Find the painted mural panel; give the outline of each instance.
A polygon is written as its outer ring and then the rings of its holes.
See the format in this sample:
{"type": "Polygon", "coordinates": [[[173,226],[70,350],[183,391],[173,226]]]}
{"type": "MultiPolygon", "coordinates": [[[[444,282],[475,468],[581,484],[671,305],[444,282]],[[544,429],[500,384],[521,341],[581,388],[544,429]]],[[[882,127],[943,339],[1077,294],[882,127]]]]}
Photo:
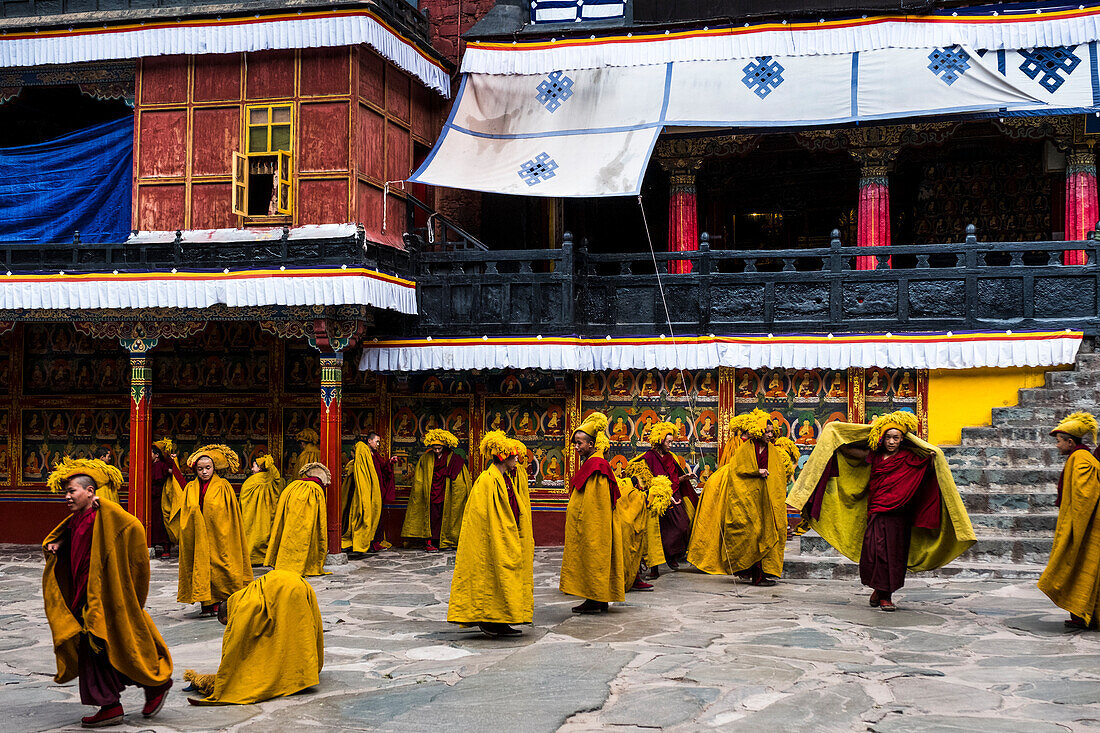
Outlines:
{"type": "Polygon", "coordinates": [[[569,475],[569,440],[567,414],[575,382],[571,375],[530,370],[503,370],[490,373],[484,380],[485,394],[483,431],[502,430],[524,443],[528,451],[528,472],[531,490],[563,495],[569,475]]]}
{"type": "MultiPolygon", "coordinates": [[[[416,464],[425,449],[421,439],[430,429],[439,428],[450,430],[460,440],[456,452],[465,457],[470,455],[471,433],[471,416],[473,412],[473,400],[468,391],[452,397],[434,396],[448,393],[435,391],[428,393],[418,393],[392,396],[390,403],[390,431],[392,456],[398,458],[394,466],[395,480],[398,487],[410,488],[416,464]]],[[[461,378],[437,377],[433,375],[412,375],[411,379],[404,382],[405,386],[421,389],[469,389],[468,381],[461,378]]]]}
{"type": "Polygon", "coordinates": [[[129,388],[129,358],[117,341],[97,340],[76,332],[70,324],[27,324],[25,328],[25,353],[22,391],[23,395],[124,394],[129,388]]]}
{"type": "Polygon", "coordinates": [[[366,439],[368,433],[373,431],[379,433],[383,440],[383,451],[388,453],[386,444],[387,432],[379,423],[379,410],[375,407],[349,406],[345,404],[342,411],[342,450],[341,465],[345,464],[354,457],[354,447],[356,442],[366,439]]]}
{"type": "Polygon", "coordinates": [[[213,392],[219,394],[244,394],[269,392],[271,388],[271,357],[273,346],[272,338],[253,324],[210,322],[200,334],[183,339],[162,339],[152,358],[153,382],[154,394],[170,394],[204,392],[213,392]]]}
{"type": "Polygon", "coordinates": [[[917,415],[922,437],[927,437],[927,371],[915,369],[895,369],[867,368],[865,372],[864,393],[864,404],[867,423],[880,416],[898,410],[908,411],[917,415]]]}
{"type": "Polygon", "coordinates": [[[608,415],[612,455],[609,460],[618,472],[624,472],[626,461],[650,448],[647,436],[650,427],[657,422],[668,421],[678,427],[672,451],[682,456],[699,478],[700,488],[716,469],[719,450],[718,437],[718,373],[716,369],[706,370],[619,370],[585,373],[581,379],[582,417],[592,411],[601,411],[608,415]]]}
{"type": "Polygon", "coordinates": [[[191,473],[183,464],[187,456],[198,447],[212,443],[224,444],[236,451],[241,462],[240,472],[225,475],[232,483],[240,483],[247,475],[252,461],[258,456],[268,452],[271,438],[270,414],[266,407],[243,406],[239,407],[154,407],[152,413],[153,439],[170,436],[179,444],[179,459],[186,475],[191,473]]]}
{"type": "Polygon", "coordinates": [[[735,413],[740,414],[759,408],[771,414],[779,426],[779,434],[795,440],[805,457],[816,443],[823,426],[831,421],[848,421],[848,400],[849,388],[847,374],[844,370],[738,369],[734,384],[734,397],[735,413]]]}
{"type": "Polygon", "coordinates": [[[4,426],[3,435],[0,435],[0,483],[8,483],[11,476],[13,462],[11,456],[11,444],[9,434],[9,411],[6,409],[0,409],[0,426],[4,426]]]}
{"type": "Polygon", "coordinates": [[[307,344],[303,343],[286,344],[284,363],[284,390],[288,393],[299,394],[304,393],[319,394],[320,384],[320,368],[319,353],[307,344]]]}
{"type": "Polygon", "coordinates": [[[45,480],[53,466],[65,456],[90,459],[97,448],[106,447],[112,450],[114,463],[125,473],[128,469],[129,453],[129,409],[71,408],[23,408],[20,421],[22,434],[21,479],[27,483],[39,483],[45,480]]]}

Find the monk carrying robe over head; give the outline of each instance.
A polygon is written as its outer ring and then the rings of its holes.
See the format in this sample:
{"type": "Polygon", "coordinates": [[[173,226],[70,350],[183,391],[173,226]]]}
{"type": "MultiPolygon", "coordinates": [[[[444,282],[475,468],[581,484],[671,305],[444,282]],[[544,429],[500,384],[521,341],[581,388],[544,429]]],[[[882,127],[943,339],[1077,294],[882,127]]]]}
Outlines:
{"type": "Polygon", "coordinates": [[[164,438],[152,444],[151,487],[150,495],[152,499],[149,538],[150,544],[155,547],[159,546],[159,558],[166,559],[170,557],[171,546],[178,543],[179,526],[182,504],[183,488],[187,483],[178,465],[176,454],[178,447],[170,438],[164,438]]]}
{"type": "Polygon", "coordinates": [[[530,624],[533,620],[533,554],[534,548],[527,471],[519,462],[520,456],[527,458],[527,448],[522,442],[509,438],[501,431],[491,431],[484,436],[479,447],[480,453],[490,464],[473,485],[466,506],[451,586],[447,621],[467,626],[476,625],[487,636],[519,636],[522,632],[510,624],[530,624]]]}
{"type": "Polygon", "coordinates": [[[428,449],[417,462],[402,531],[402,537],[426,539],[425,550],[431,552],[458,546],[464,508],[471,483],[470,473],[463,458],[453,451],[459,441],[451,432],[438,428],[434,428],[426,432],[423,442],[428,449]]]}
{"type": "Polygon", "coordinates": [[[1067,458],[1058,482],[1057,504],[1059,511],[1049,562],[1037,585],[1058,607],[1070,612],[1070,618],[1064,622],[1067,628],[1097,630],[1100,626],[1100,480],[1100,465],[1084,442],[1084,436],[1090,435],[1095,443],[1097,436],[1097,419],[1089,413],[1079,412],[1070,415],[1051,431],[1060,453],[1067,458]]]}
{"type": "Polygon", "coordinates": [[[243,589],[235,593],[219,608],[218,619],[226,626],[222,643],[221,661],[216,675],[200,674],[186,669],[184,678],[192,684],[185,691],[199,691],[205,698],[187,698],[191,705],[249,704],[289,695],[319,684],[319,675],[325,658],[322,621],[315,592],[308,582],[297,573],[275,569],[253,581],[243,589]]]}
{"type": "Polygon", "coordinates": [[[46,563],[42,581],[46,616],[51,629],[57,666],[56,683],[65,683],[78,676],[81,703],[99,707],[98,713],[82,718],[82,727],[103,727],[123,722],[124,714],[119,695],[127,684],[143,687],[145,694],[144,717],[151,718],[159,712],[172,682],[172,661],[166,645],[144,606],[148,594],[150,567],[145,532],[140,522],[116,503],[98,498],[96,493],[101,486],[122,484],[119,470],[96,459],[64,459],[49,477],[47,486],[54,492],[64,492],[70,513],[43,541],[46,563]]]}
{"type": "Polygon", "coordinates": [[[286,570],[305,576],[316,576],[328,574],[323,568],[327,553],[326,504],[326,490],[332,480],[329,470],[322,463],[310,463],[301,469],[300,479],[287,486],[279,500],[264,564],[279,570],[286,570]]]}
{"type": "Polygon", "coordinates": [[[678,428],[670,422],[658,422],[650,428],[648,438],[651,448],[643,454],[631,460],[627,466],[627,474],[637,479],[641,488],[649,494],[653,477],[665,476],[672,487],[672,504],[659,516],[651,512],[648,521],[646,563],[650,570],[648,578],[653,579],[659,576],[658,566],[664,562],[672,570],[678,570],[678,562],[686,553],[691,532],[691,525],[697,496],[692,485],[693,476],[688,472],[682,459],[671,452],[671,446],[678,434],[678,428]]]}
{"type": "Polygon", "coordinates": [[[559,588],[564,593],[585,599],[581,604],[572,608],[573,613],[592,614],[607,612],[610,602],[624,601],[625,595],[621,527],[616,512],[616,505],[619,498],[618,483],[612,467],[600,454],[606,451],[610,443],[606,431],[608,423],[605,414],[594,412],[586,417],[571,438],[581,464],[571,481],[569,502],[567,506],[563,554],[559,588]]]}
{"type": "Polygon", "coordinates": [[[802,524],[813,529],[842,554],[860,565],[861,582],[872,589],[869,605],[887,611],[897,610],[891,594],[903,586],[907,570],[922,571],[942,567],[973,545],[976,540],[971,524],[942,450],[917,437],[917,418],[911,412],[899,411],[876,418],[870,426],[839,422],[826,424],[788,499],[789,506],[802,511],[802,524]]]}
{"type": "Polygon", "coordinates": [[[187,465],[195,471],[196,478],[188,483],[184,490],[180,527],[179,575],[177,600],[182,603],[201,603],[200,617],[216,617],[218,604],[249,583],[253,577],[243,530],[239,501],[230,483],[216,472],[229,470],[235,473],[239,468],[239,459],[235,451],[224,445],[207,445],[196,450],[187,460],[187,465]]]}
{"type": "Polygon", "coordinates": [[[254,459],[251,469],[252,473],[242,484],[239,499],[247,549],[251,566],[264,565],[275,513],[283,486],[283,479],[275,464],[272,456],[265,454],[254,459]]]}

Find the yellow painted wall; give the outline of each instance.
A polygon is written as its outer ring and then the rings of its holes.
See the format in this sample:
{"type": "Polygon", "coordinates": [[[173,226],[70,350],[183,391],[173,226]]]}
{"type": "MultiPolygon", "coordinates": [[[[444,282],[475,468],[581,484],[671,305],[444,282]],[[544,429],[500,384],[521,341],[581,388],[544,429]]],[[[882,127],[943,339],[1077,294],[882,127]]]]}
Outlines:
{"type": "Polygon", "coordinates": [[[1045,372],[1074,368],[1069,366],[1054,368],[986,368],[963,370],[932,370],[929,375],[928,396],[929,440],[936,445],[960,444],[961,429],[966,426],[991,426],[991,410],[995,407],[1017,405],[1019,389],[1043,386],[1045,372]]]}

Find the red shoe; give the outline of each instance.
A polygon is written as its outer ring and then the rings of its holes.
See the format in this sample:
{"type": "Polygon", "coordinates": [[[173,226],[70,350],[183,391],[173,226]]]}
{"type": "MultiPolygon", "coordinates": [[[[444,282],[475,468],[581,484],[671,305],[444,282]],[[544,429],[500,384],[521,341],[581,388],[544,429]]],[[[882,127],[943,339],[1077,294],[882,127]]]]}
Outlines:
{"type": "Polygon", "coordinates": [[[122,723],[124,718],[124,712],[121,704],[116,703],[115,705],[104,706],[94,715],[90,716],[86,716],[81,719],[81,725],[85,728],[96,728],[109,726],[122,723]]]}
{"type": "Polygon", "coordinates": [[[369,549],[370,552],[375,553],[381,552],[384,549],[381,542],[372,542],[369,549]]]}
{"type": "Polygon", "coordinates": [[[429,553],[435,553],[440,551],[439,548],[435,547],[430,541],[425,544],[425,551],[429,553]]]}
{"type": "Polygon", "coordinates": [[[151,718],[158,714],[163,706],[168,691],[172,686],[172,681],[170,678],[165,684],[154,688],[145,688],[146,701],[142,711],[144,718],[151,718]]]}
{"type": "Polygon", "coordinates": [[[640,576],[636,578],[634,583],[630,589],[632,591],[652,591],[654,587],[652,584],[645,582],[640,576]]]}

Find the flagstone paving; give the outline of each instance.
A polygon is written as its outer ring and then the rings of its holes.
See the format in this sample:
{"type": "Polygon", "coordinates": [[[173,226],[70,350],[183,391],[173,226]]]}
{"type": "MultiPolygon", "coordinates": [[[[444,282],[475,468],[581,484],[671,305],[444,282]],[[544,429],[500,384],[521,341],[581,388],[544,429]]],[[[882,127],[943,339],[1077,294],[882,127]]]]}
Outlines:
{"type": "MultiPolygon", "coordinates": [[[[314,579],[325,627],[326,663],[317,689],[259,705],[192,708],[180,691],[184,668],[213,672],[219,661],[222,628],[216,621],[193,619],[198,607],[176,604],[176,562],[155,560],[148,608],[173,652],[176,685],[161,715],[149,722],[140,717],[141,693],[131,688],[122,697],[129,715],[122,731],[301,731],[370,730],[412,732],[491,731],[794,730],[894,733],[975,731],[1040,733],[1100,729],[1100,633],[1066,632],[1063,614],[1028,582],[914,577],[898,596],[901,609],[892,615],[868,608],[865,591],[853,580],[794,580],[763,590],[687,570],[660,577],[653,593],[631,593],[607,615],[578,617],[569,612],[575,601],[556,591],[560,549],[536,550],[535,625],[517,640],[490,639],[444,622],[453,555],[400,550],[335,567],[332,575],[314,579]]],[[[0,545],[0,729],[8,733],[71,729],[89,709],[80,705],[75,682],[57,686],[52,680],[54,660],[40,594],[41,559],[32,549],[0,545]]]]}

